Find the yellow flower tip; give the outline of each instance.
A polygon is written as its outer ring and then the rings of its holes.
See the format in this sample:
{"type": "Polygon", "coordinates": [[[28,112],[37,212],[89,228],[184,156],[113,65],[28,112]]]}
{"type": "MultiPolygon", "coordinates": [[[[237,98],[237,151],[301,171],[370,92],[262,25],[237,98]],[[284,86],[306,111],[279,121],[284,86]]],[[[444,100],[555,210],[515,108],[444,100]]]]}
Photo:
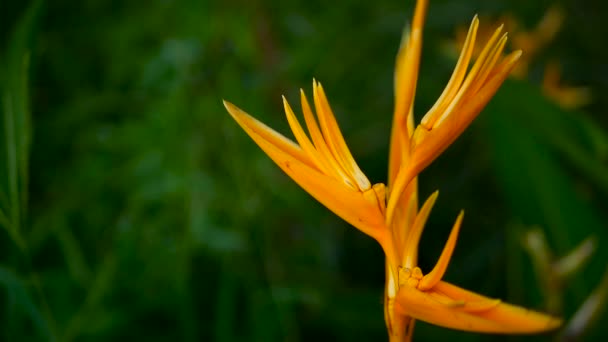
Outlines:
{"type": "Polygon", "coordinates": [[[496,32],[500,32],[504,29],[505,25],[506,24],[502,23],[500,25],[496,30],[496,32]]]}
{"type": "Polygon", "coordinates": [[[234,106],[233,104],[224,99],[222,99],[222,102],[224,106],[230,114],[230,107],[234,106]]]}
{"type": "Polygon", "coordinates": [[[246,113],[238,107],[230,102],[225,100],[222,100],[225,108],[228,112],[239,125],[243,125],[241,118],[241,117],[245,116],[249,115],[246,113]]]}
{"type": "Polygon", "coordinates": [[[513,58],[515,62],[516,61],[522,56],[523,52],[521,49],[520,49],[513,51],[510,56],[513,56],[510,58],[513,58]]]}
{"type": "Polygon", "coordinates": [[[443,278],[454,250],[462,221],[464,216],[464,209],[459,214],[449,236],[448,240],[446,243],[437,263],[431,272],[425,275],[419,283],[418,288],[423,291],[431,289],[443,278]]]}
{"type": "Polygon", "coordinates": [[[439,191],[435,191],[424,203],[415,219],[413,224],[408,233],[403,250],[404,253],[402,263],[403,267],[407,269],[412,269],[416,267],[418,251],[418,245],[427,220],[439,194],[439,191]]]}

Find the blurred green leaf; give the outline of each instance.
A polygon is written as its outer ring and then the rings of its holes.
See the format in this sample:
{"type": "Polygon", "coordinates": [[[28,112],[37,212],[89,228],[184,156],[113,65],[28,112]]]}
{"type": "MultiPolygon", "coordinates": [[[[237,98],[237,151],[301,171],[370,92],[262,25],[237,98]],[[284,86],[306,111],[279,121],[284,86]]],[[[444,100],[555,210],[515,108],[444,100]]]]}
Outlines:
{"type": "MultiPolygon", "coordinates": [[[[509,80],[492,101],[486,112],[486,139],[489,145],[497,176],[504,194],[516,215],[514,219],[526,225],[538,225],[546,230],[549,244],[558,256],[566,254],[586,238],[597,234],[599,245],[607,243],[608,234],[592,200],[575,186],[578,176],[567,174],[560,160],[564,157],[575,166],[579,173],[588,176],[588,182],[600,187],[602,179],[593,176],[601,174],[604,167],[590,154],[584,154],[585,160],[581,161],[570,156],[570,148],[577,153],[585,153],[579,130],[581,119],[573,116],[567,117],[565,112],[558,110],[540,95],[534,86],[509,80]]],[[[571,314],[576,307],[580,305],[601,275],[608,256],[608,250],[600,248],[593,256],[591,262],[585,269],[586,277],[577,277],[567,282],[567,287],[572,295],[568,301],[567,314],[571,314]]]]}
{"type": "Polygon", "coordinates": [[[4,55],[0,55],[0,84],[4,132],[4,151],[0,155],[6,159],[6,169],[0,171],[0,175],[6,175],[6,181],[0,189],[1,193],[6,191],[8,200],[5,208],[0,207],[0,221],[14,241],[22,249],[26,248],[22,236],[23,222],[26,216],[28,199],[29,166],[28,166],[31,136],[31,131],[28,89],[28,73],[30,56],[29,47],[41,7],[41,1],[34,1],[29,7],[17,24],[10,38],[4,55]]]}
{"type": "Polygon", "coordinates": [[[16,316],[24,313],[33,324],[40,337],[43,337],[45,340],[54,341],[55,339],[47,322],[43,314],[38,308],[29,294],[29,290],[20,278],[10,270],[0,265],[0,283],[6,290],[6,295],[8,299],[6,308],[8,321],[6,325],[7,329],[2,332],[7,340],[13,340],[25,332],[19,329],[18,324],[19,321],[16,316]]]}

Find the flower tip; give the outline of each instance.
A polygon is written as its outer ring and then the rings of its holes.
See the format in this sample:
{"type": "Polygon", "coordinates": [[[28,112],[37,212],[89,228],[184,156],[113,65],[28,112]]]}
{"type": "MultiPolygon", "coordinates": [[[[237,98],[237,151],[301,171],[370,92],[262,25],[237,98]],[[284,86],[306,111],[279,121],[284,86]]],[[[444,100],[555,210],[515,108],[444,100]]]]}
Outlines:
{"type": "Polygon", "coordinates": [[[235,120],[241,125],[243,118],[248,116],[248,114],[246,113],[238,107],[230,102],[225,100],[222,100],[225,108],[232,118],[235,120]]]}
{"type": "Polygon", "coordinates": [[[237,107],[235,105],[228,101],[224,99],[222,99],[223,104],[226,110],[232,115],[232,112],[237,110],[237,107]]]}
{"type": "Polygon", "coordinates": [[[515,51],[512,54],[514,59],[517,60],[520,58],[523,53],[524,52],[520,49],[515,51]]]}

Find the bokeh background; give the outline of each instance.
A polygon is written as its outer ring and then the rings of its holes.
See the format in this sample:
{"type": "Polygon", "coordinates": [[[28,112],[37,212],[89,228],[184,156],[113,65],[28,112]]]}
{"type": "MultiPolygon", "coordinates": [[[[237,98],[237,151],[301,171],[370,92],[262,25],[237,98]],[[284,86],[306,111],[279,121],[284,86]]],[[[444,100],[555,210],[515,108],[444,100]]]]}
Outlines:
{"type": "MultiPolygon", "coordinates": [[[[282,109],[281,93],[296,105],[299,87],[310,92],[313,76],[323,83],[347,141],[362,169],[373,182],[385,182],[392,104],[393,67],[402,29],[411,17],[414,1],[381,0],[373,1],[233,1],[156,0],[136,1],[4,1],[0,3],[0,339],[6,341],[96,341],[119,340],[176,341],[386,341],[383,311],[384,260],[379,245],[323,208],[289,179],[249,139],[222,108],[221,99],[228,99],[283,133],[289,133],[282,109]]],[[[599,340],[606,326],[607,259],[608,141],[608,49],[607,4],[596,1],[480,1],[437,0],[430,2],[415,111],[419,119],[439,95],[455,63],[453,45],[459,27],[466,27],[475,13],[490,21],[509,15],[523,32],[534,30],[550,8],[560,7],[565,17],[558,33],[538,50],[523,78],[509,80],[466,133],[419,177],[421,198],[438,189],[440,195],[422,239],[420,261],[424,271],[434,265],[460,208],[466,211],[462,232],[446,279],[465,288],[535,309],[556,312],[569,322],[586,300],[593,313],[573,339],[599,340]],[[561,66],[561,86],[586,87],[592,99],[565,108],[542,87],[547,64],[561,66]],[[552,266],[583,242],[570,277],[560,277],[552,266]]],[[[507,337],[456,332],[418,322],[415,341],[565,340],[565,331],[533,337],[507,337]]]]}

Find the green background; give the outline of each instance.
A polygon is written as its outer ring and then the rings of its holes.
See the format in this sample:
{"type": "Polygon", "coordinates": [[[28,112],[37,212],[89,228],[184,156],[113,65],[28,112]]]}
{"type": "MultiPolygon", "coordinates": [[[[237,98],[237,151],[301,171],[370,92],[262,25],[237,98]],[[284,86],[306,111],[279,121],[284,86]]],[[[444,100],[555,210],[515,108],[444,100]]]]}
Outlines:
{"type": "MultiPolygon", "coordinates": [[[[283,93],[297,109],[299,87],[310,93],[313,77],[322,82],[353,155],[372,182],[385,182],[393,96],[393,67],[402,29],[410,18],[414,1],[215,1],[173,0],[121,1],[0,1],[0,295],[0,341],[95,341],[118,340],[177,341],[386,341],[383,311],[384,258],[377,243],[348,225],[303,192],[264,155],[227,114],[220,100],[227,99],[290,137],[280,97],[283,93]]],[[[470,128],[419,177],[421,199],[437,189],[441,192],[421,241],[420,264],[427,272],[435,263],[460,208],[466,211],[460,238],[445,280],[475,291],[542,311],[547,307],[547,290],[521,240],[532,226],[542,227],[554,257],[562,256],[592,235],[598,247],[588,263],[558,287],[557,295],[563,303],[559,314],[568,320],[600,282],[606,270],[608,175],[608,64],[606,6],[597,1],[560,1],[567,18],[559,35],[532,64],[529,81],[508,81],[470,128]],[[560,60],[566,83],[591,87],[594,102],[578,111],[565,111],[543,96],[539,86],[546,61],[560,60]]],[[[431,106],[448,80],[455,61],[444,48],[458,26],[467,25],[475,13],[495,15],[511,12],[527,27],[534,27],[552,1],[442,1],[430,1],[415,110],[418,118],[431,106]]],[[[419,322],[414,333],[416,341],[540,340],[539,336],[507,337],[456,332],[419,322]]],[[[583,340],[597,339],[608,322],[605,310],[582,335],[583,340]]],[[[541,339],[552,340],[561,335],[547,334],[541,339]]]]}

